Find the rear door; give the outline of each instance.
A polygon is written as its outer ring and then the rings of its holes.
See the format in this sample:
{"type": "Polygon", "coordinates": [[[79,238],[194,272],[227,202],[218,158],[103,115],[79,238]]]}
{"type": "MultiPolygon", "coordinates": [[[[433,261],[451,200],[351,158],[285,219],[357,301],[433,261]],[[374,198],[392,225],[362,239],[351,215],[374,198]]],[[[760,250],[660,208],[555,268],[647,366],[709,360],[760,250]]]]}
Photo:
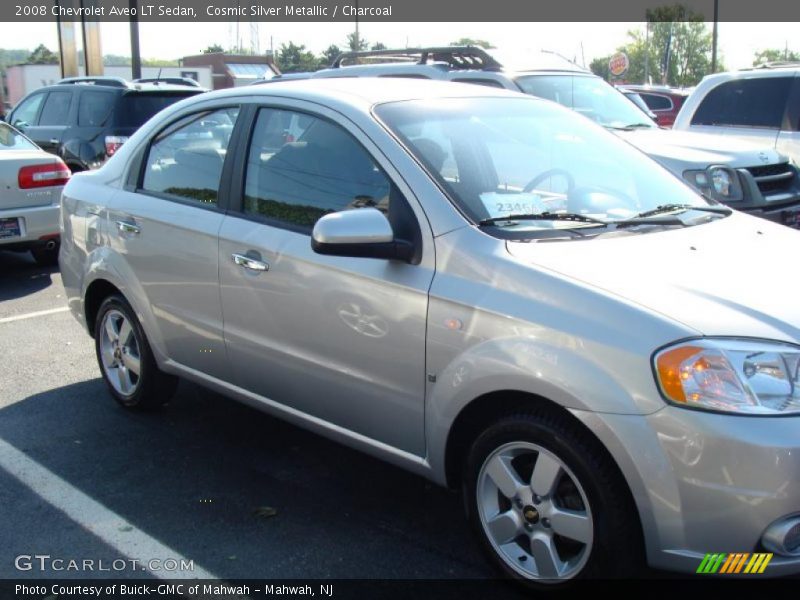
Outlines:
{"type": "Polygon", "coordinates": [[[63,90],[53,90],[48,92],[41,109],[37,123],[26,128],[24,132],[29,137],[44,150],[53,154],[59,154],[60,146],[65,132],[75,120],[76,104],[73,100],[76,95],[75,90],[70,88],[63,90]]]}
{"type": "Polygon", "coordinates": [[[237,198],[220,231],[220,279],[227,347],[238,385],[267,399],[364,436],[417,455],[424,455],[425,334],[428,292],[435,268],[431,233],[411,192],[370,140],[351,123],[330,110],[298,103],[259,109],[249,146],[240,153],[243,160],[232,181],[241,183],[237,198]],[[327,213],[369,206],[385,211],[397,236],[413,240],[420,253],[419,265],[386,260],[317,255],[311,250],[310,235],[314,222],[327,213]],[[291,122],[292,137],[277,135],[291,122]]]}
{"type": "Polygon", "coordinates": [[[154,315],[169,358],[182,365],[223,380],[229,379],[228,363],[224,347],[218,275],[218,233],[224,217],[228,197],[219,188],[230,158],[227,152],[233,128],[237,122],[239,106],[231,105],[187,114],[172,123],[153,137],[144,155],[138,182],[114,196],[109,212],[113,248],[124,257],[145,295],[154,315]]]}

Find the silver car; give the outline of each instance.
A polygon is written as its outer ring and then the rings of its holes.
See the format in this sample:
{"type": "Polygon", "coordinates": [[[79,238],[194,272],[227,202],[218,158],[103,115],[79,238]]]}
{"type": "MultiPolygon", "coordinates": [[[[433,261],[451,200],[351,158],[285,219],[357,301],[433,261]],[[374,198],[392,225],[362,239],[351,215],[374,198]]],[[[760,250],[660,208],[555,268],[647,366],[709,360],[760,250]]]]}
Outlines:
{"type": "Polygon", "coordinates": [[[298,81],[210,93],[177,103],[143,126],[101,170],[74,178],[64,190],[61,268],[71,310],[94,337],[100,369],[114,398],[128,408],[154,408],[168,401],[180,376],[446,485],[463,489],[469,520],[487,554],[504,573],[536,586],[585,577],[628,575],[643,565],[695,573],[708,553],[752,553],[771,575],[800,572],[800,312],[783,259],[800,252],[800,233],[708,201],[629,144],[564,107],[518,93],[451,83],[360,78],[298,81]]]}
{"type": "Polygon", "coordinates": [[[29,139],[7,123],[0,122],[0,250],[30,251],[38,264],[54,266],[58,259],[60,197],[63,186],[72,175],[63,160],[45,152],[29,139]]]}

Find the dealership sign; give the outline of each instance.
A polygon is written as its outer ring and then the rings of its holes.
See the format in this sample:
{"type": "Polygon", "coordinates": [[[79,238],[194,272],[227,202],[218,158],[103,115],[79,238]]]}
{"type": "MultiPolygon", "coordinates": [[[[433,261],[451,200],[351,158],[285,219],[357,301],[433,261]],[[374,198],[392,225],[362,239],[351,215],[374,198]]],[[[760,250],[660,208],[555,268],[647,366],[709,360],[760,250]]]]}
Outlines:
{"type": "Polygon", "coordinates": [[[611,75],[615,77],[622,77],[628,70],[630,65],[628,56],[622,52],[618,52],[611,57],[608,64],[611,75]]]}

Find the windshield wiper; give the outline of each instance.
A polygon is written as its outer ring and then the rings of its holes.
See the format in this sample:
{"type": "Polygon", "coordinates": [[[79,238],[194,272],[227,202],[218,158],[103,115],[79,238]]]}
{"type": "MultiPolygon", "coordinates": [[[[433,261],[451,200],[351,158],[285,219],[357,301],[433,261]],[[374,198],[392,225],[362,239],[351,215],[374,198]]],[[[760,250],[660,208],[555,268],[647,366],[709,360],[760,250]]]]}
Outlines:
{"type": "Polygon", "coordinates": [[[607,128],[622,131],[631,131],[636,129],[645,128],[654,128],[654,125],[646,123],[635,123],[627,125],[622,126],[610,125],[606,125],[607,128]]]}
{"type": "Polygon", "coordinates": [[[481,220],[479,226],[488,226],[503,222],[519,220],[541,220],[564,221],[570,221],[601,224],[602,225],[609,225],[608,221],[603,220],[583,214],[575,213],[564,213],[542,212],[543,213],[516,214],[499,217],[493,217],[481,220]]]}
{"type": "MultiPolygon", "coordinates": [[[[724,206],[700,206],[688,204],[664,204],[650,210],[638,213],[631,219],[645,218],[670,212],[694,210],[719,214],[728,215],[732,214],[732,209],[724,206]]],[[[624,221],[629,221],[629,218],[624,221]]]]}

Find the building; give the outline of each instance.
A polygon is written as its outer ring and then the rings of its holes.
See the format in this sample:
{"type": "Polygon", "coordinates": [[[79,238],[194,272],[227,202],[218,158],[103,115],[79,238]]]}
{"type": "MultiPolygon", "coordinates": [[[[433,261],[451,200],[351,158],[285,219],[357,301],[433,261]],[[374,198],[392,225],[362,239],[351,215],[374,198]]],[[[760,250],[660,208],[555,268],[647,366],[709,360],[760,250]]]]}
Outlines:
{"type": "Polygon", "coordinates": [[[179,62],[184,68],[205,66],[211,68],[213,81],[213,89],[220,89],[248,85],[259,79],[270,78],[281,73],[270,55],[239,55],[220,52],[218,53],[207,53],[185,57],[179,62]]]}
{"type": "MultiPolygon", "coordinates": [[[[6,102],[13,106],[23,97],[38,88],[56,83],[62,78],[59,65],[24,64],[6,67],[6,85],[8,92],[6,102]]],[[[186,77],[196,80],[202,87],[210,89],[213,82],[211,68],[202,66],[190,67],[142,67],[142,78],[171,77],[186,77]]],[[[128,80],[132,79],[131,66],[104,66],[104,75],[118,77],[128,80]]],[[[80,67],[80,75],[85,74],[84,68],[80,67]]]]}

